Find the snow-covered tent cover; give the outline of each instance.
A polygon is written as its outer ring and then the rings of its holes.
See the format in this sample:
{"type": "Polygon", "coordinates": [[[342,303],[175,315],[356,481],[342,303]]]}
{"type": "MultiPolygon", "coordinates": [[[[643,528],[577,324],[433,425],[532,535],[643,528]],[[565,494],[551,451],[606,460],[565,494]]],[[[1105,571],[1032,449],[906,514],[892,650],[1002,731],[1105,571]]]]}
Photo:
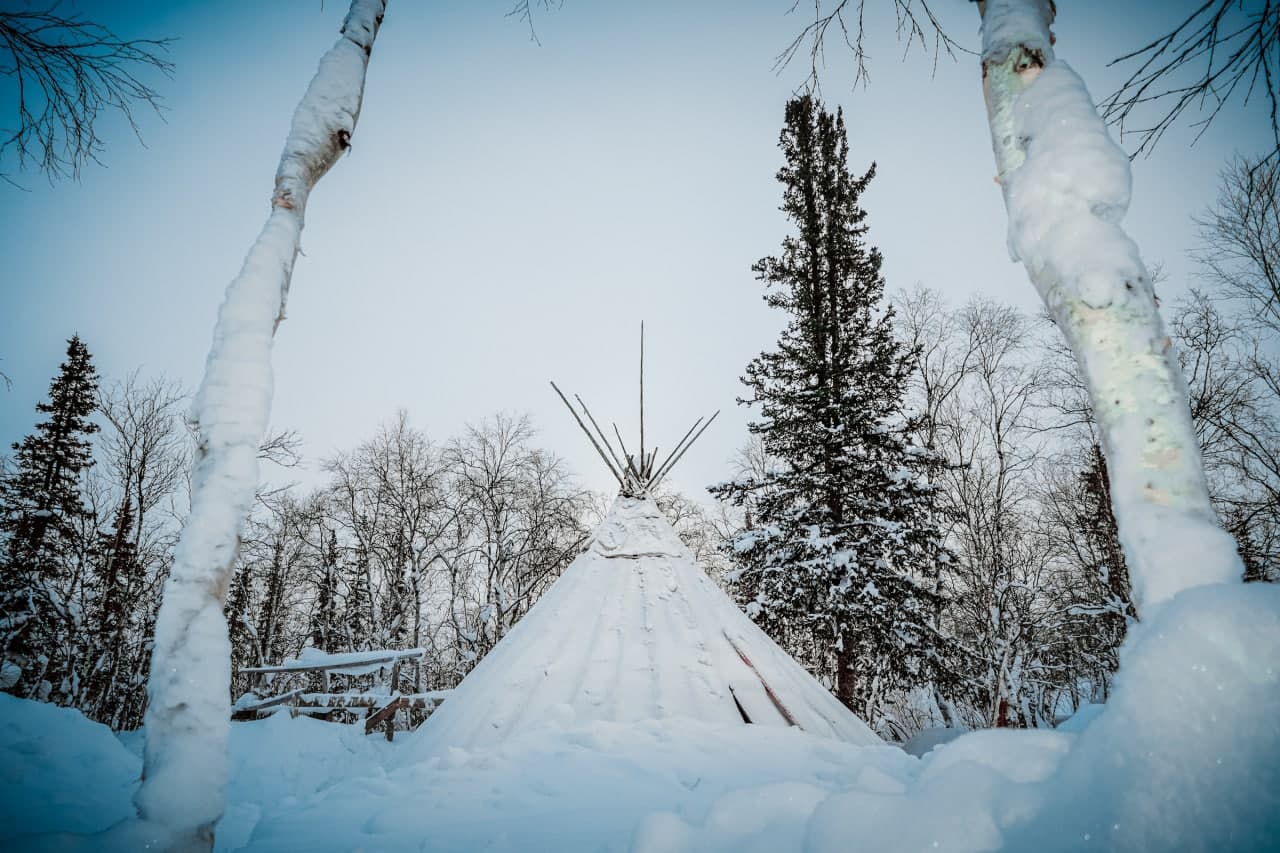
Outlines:
{"type": "Polygon", "coordinates": [[[808,733],[860,745],[877,745],[883,742],[748,618],[704,573],[651,497],[619,495],[590,544],[523,619],[477,666],[415,735],[417,746],[435,755],[453,747],[468,749],[493,745],[538,727],[596,720],[627,723],[653,719],[689,718],[712,723],[796,726],[808,733]]]}

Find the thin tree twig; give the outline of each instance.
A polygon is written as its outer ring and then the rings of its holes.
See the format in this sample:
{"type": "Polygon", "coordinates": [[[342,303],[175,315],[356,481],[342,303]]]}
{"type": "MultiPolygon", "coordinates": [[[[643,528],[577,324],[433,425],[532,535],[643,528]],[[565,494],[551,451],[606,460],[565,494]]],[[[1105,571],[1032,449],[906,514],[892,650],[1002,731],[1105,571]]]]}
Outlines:
{"type": "Polygon", "coordinates": [[[1124,83],[1101,103],[1103,118],[1117,127],[1122,141],[1127,134],[1137,135],[1139,144],[1133,155],[1148,155],[1166,132],[1191,108],[1207,115],[1190,125],[1198,129],[1194,141],[1198,140],[1233,97],[1239,95],[1244,106],[1256,93],[1268,101],[1273,146],[1265,161],[1280,153],[1280,32],[1280,0],[1247,3],[1243,0],[1207,0],[1176,27],[1143,46],[1112,61],[1109,66],[1137,63],[1124,83]],[[1147,106],[1164,106],[1164,111],[1151,123],[1146,123],[1147,106]]]}
{"type": "Polygon", "coordinates": [[[511,10],[507,13],[505,17],[513,17],[522,22],[526,23],[529,29],[530,40],[540,47],[541,42],[537,34],[534,21],[534,6],[540,6],[545,10],[550,11],[553,7],[557,9],[563,7],[563,0],[523,0],[519,0],[511,10]]]}
{"type": "MultiPolygon", "coordinates": [[[[808,55],[809,71],[802,88],[819,95],[821,71],[825,66],[825,45],[834,24],[844,45],[852,54],[855,64],[854,86],[861,84],[865,87],[869,81],[869,55],[865,43],[865,9],[867,0],[837,0],[829,11],[824,11],[823,0],[813,0],[813,17],[775,58],[774,71],[780,73],[802,52],[808,55]]],[[[955,60],[957,52],[974,53],[959,44],[946,33],[927,0],[893,0],[897,35],[907,51],[915,44],[933,55],[933,66],[936,72],[938,58],[944,53],[955,60]]],[[[786,13],[791,14],[799,8],[801,0],[795,0],[786,13]]]]}
{"type": "MultiPolygon", "coordinates": [[[[0,76],[12,79],[16,90],[16,123],[0,130],[0,156],[12,149],[16,154],[19,171],[32,163],[52,181],[64,177],[79,178],[82,168],[89,162],[101,163],[99,156],[105,146],[97,124],[104,112],[119,112],[141,142],[141,133],[134,111],[140,103],[161,114],[160,96],[144,78],[149,69],[171,77],[174,65],[163,56],[173,39],[121,39],[106,27],[75,14],[62,14],[56,3],[42,11],[0,11],[0,76]]],[[[11,184],[14,180],[0,173],[11,184]]]]}

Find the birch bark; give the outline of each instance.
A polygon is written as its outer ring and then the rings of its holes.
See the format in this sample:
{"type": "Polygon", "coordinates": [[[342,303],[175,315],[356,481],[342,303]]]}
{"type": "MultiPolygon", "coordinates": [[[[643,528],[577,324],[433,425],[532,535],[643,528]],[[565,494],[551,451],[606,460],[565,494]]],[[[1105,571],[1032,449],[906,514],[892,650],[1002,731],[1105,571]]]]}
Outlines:
{"type": "Polygon", "coordinates": [[[243,523],[251,507],[258,479],[257,452],[268,423],[272,393],[271,344],[284,312],[308,197],[313,187],[347,149],[359,115],[368,60],[385,8],[385,0],[353,0],[336,44],[321,59],[317,72],[296,109],[275,179],[271,211],[238,276],[229,285],[217,319],[206,372],[190,413],[199,438],[192,484],[191,511],[180,538],[158,616],[148,693],[143,782],[134,800],[143,823],[156,827],[156,845],[169,850],[211,850],[215,824],[224,810],[229,724],[230,645],[223,609],[243,523]]]}
{"type": "Polygon", "coordinates": [[[1119,225],[1129,203],[1131,180],[1128,157],[1109,137],[1082,79],[1065,63],[1054,58],[1050,28],[1056,10],[1050,0],[979,0],[983,38],[983,82],[997,167],[1009,218],[1009,249],[1021,263],[1071,346],[1090,395],[1111,475],[1112,503],[1131,578],[1135,603],[1149,612],[1183,589],[1205,584],[1239,581],[1243,570],[1233,540],[1219,527],[1209,500],[1200,453],[1191,423],[1185,381],[1156,306],[1152,283],[1136,246],[1119,225]]]}

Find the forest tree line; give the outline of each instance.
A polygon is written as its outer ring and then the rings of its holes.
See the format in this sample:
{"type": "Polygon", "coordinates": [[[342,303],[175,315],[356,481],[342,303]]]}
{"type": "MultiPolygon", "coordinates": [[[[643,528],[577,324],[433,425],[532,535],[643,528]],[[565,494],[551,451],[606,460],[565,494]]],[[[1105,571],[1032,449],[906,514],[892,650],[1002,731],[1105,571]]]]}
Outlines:
{"type": "MultiPolygon", "coordinates": [[[[918,286],[889,296],[893,339],[914,357],[905,382],[903,427],[913,445],[931,453],[931,522],[942,533],[933,563],[905,567],[933,594],[925,618],[936,647],[914,649],[928,663],[904,678],[875,663],[843,699],[885,735],[900,739],[929,724],[1046,726],[1085,702],[1106,701],[1126,627],[1135,618],[1109,500],[1105,463],[1073,363],[1051,322],[986,298],[952,304],[938,291],[918,286]]],[[[508,632],[582,549],[609,498],[584,489],[558,456],[539,446],[532,421],[522,415],[493,415],[448,438],[429,437],[401,412],[389,417],[364,443],[322,461],[322,486],[263,488],[246,528],[227,602],[233,654],[233,698],[251,687],[241,669],[297,656],[306,646],[332,652],[422,646],[427,656],[399,673],[404,693],[451,688],[508,632]]],[[[34,431],[0,462],[0,626],[4,647],[0,682],[8,692],[73,707],[118,730],[141,723],[155,614],[187,503],[191,457],[186,390],[163,378],[100,381],[85,343],[73,337],[34,431]]],[[[1226,169],[1219,203],[1202,219],[1201,287],[1163,305],[1182,359],[1212,493],[1221,521],[1237,540],[1250,580],[1280,580],[1280,302],[1276,276],[1276,166],[1237,162],[1226,169]]],[[[659,500],[703,565],[755,617],[735,543],[759,521],[759,508],[665,494],[659,500]]],[[[828,634],[761,620],[784,646],[838,693],[836,651],[828,634]]],[[[733,478],[759,476],[777,464],[756,435],[726,471],[733,478]]],[[[260,453],[284,474],[300,461],[298,436],[285,433],[265,441],[260,453]]]]}

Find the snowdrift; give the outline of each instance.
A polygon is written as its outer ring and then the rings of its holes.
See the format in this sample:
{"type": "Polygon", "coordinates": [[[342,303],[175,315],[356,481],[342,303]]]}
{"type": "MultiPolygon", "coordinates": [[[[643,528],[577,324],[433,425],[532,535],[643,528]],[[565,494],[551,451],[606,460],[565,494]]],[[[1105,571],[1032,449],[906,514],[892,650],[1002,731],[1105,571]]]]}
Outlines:
{"type": "MultiPolygon", "coordinates": [[[[887,744],[860,745],[787,727],[675,718],[615,721],[558,716],[473,747],[444,746],[421,753],[428,742],[391,744],[350,727],[287,716],[232,725],[230,806],[217,831],[219,851],[631,851],[635,853],[921,851],[1163,850],[1269,851],[1280,832],[1280,587],[1226,585],[1184,591],[1134,632],[1112,700],[1054,731],[973,731],[918,757],[887,744]]],[[[74,712],[0,695],[0,848],[7,850],[136,850],[128,831],[91,835],[128,816],[139,769],[138,756],[108,731],[74,712]]]]}

